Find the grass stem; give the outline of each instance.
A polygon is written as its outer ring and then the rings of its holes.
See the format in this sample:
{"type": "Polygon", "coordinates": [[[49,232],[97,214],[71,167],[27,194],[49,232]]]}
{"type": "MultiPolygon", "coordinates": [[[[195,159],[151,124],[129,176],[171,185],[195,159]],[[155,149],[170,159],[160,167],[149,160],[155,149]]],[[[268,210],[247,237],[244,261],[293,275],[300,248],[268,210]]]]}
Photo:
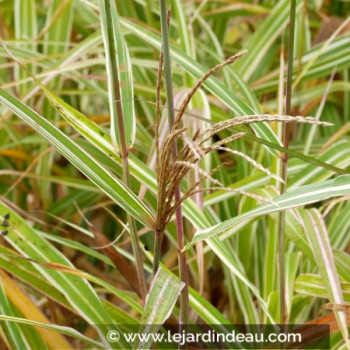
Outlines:
{"type": "MultiPolygon", "coordinates": [[[[285,227],[285,211],[281,211],[279,217],[279,252],[278,256],[279,264],[279,273],[280,295],[280,323],[287,323],[286,297],[285,274],[284,243],[285,227]]],[[[292,85],[293,63],[294,43],[295,31],[296,9],[296,0],[291,0],[290,13],[289,38],[288,39],[288,58],[287,69],[286,92],[286,96],[285,111],[286,115],[291,115],[291,109],[292,85]]],[[[287,153],[285,153],[282,160],[281,171],[282,178],[284,182],[281,189],[281,194],[285,193],[287,188],[287,179],[288,161],[289,157],[287,153]]],[[[284,122],[283,133],[283,144],[285,148],[289,148],[289,124],[284,122]]]]}
{"type": "MultiPolygon", "coordinates": [[[[175,217],[176,215],[177,241],[180,279],[186,284],[180,296],[180,325],[188,323],[189,306],[188,283],[188,270],[185,252],[183,251],[184,245],[184,241],[183,218],[181,205],[179,205],[176,210],[175,217]]],[[[161,25],[164,61],[164,71],[168,113],[169,125],[169,129],[171,130],[175,120],[175,113],[173,101],[172,75],[171,68],[170,48],[169,48],[167,11],[166,0],[160,0],[160,9],[161,25]]],[[[175,192],[175,203],[179,202],[181,198],[180,188],[178,187],[175,192]]],[[[176,140],[174,141],[173,152],[172,151],[173,158],[176,158],[178,152],[176,140]]]]}
{"type": "MultiPolygon", "coordinates": [[[[162,48],[159,56],[158,69],[157,80],[156,95],[155,118],[155,133],[156,155],[156,171],[158,180],[159,180],[159,176],[160,162],[159,158],[160,144],[159,130],[160,120],[160,91],[162,83],[163,56],[163,48],[162,48]]],[[[159,266],[161,253],[161,245],[162,237],[163,233],[157,228],[154,235],[154,249],[153,272],[153,276],[155,276],[157,272],[159,266]]],[[[159,202],[161,201],[157,201],[157,212],[159,213],[161,208],[159,206],[163,204],[159,202]]]]}
{"type": "MultiPolygon", "coordinates": [[[[107,21],[109,42],[114,44],[110,48],[109,52],[113,77],[113,88],[116,99],[114,103],[116,104],[117,117],[120,145],[121,145],[120,153],[122,161],[123,175],[123,181],[126,186],[130,188],[130,177],[128,161],[128,150],[126,144],[124,122],[119,81],[118,74],[118,63],[116,59],[116,49],[113,31],[110,0],[105,0],[105,4],[107,17],[107,21]]],[[[144,302],[146,296],[147,290],[145,277],[143,269],[143,265],[140,246],[138,240],[136,224],[133,217],[127,213],[127,219],[129,226],[133,251],[135,258],[136,268],[141,295],[144,302]]]]}

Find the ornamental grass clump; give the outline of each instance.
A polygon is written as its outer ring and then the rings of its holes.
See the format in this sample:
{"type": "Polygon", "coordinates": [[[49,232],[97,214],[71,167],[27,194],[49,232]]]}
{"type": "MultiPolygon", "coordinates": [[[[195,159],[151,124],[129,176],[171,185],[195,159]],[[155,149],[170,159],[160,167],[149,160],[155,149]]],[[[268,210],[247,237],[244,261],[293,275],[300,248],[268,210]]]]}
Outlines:
{"type": "MultiPolygon", "coordinates": [[[[319,325],[330,325],[330,350],[348,349],[350,262],[350,202],[350,91],[349,2],[288,0],[268,1],[239,1],[238,7],[230,1],[138,0],[45,0],[45,11],[38,0],[1,1],[0,46],[0,345],[7,349],[111,349],[163,349],[162,344],[151,344],[153,340],[126,344],[122,332],[164,333],[174,324],[179,331],[187,324],[206,324],[218,334],[227,334],[240,323],[252,332],[262,324],[296,324],[321,349],[319,325]]],[[[302,344],[281,344],[280,348],[301,348],[302,344]]],[[[183,348],[196,348],[196,344],[185,344],[183,348]]]]}

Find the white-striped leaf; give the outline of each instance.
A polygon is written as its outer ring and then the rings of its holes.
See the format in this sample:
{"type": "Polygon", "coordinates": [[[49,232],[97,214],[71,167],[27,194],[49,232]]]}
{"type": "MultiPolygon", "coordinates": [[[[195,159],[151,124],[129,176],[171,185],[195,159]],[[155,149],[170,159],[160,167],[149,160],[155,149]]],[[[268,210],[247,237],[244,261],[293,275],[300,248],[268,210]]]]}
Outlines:
{"type": "Polygon", "coordinates": [[[134,108],[134,101],[132,69],[128,50],[121,30],[115,1],[107,0],[99,0],[103,41],[105,49],[108,86],[109,103],[111,119],[111,135],[114,145],[120,150],[122,149],[120,135],[124,132],[126,147],[131,148],[135,138],[136,122],[134,108]],[[123,130],[119,130],[117,105],[119,102],[121,105],[123,116],[123,130]],[[121,101],[116,101],[117,99],[115,92],[116,82],[116,77],[119,81],[119,90],[121,101]]]}
{"type": "Polygon", "coordinates": [[[188,249],[196,243],[204,239],[206,239],[224,232],[245,220],[279,211],[301,206],[312,203],[324,200],[328,198],[350,194],[350,175],[343,175],[330,180],[314,184],[303,186],[289,191],[273,200],[274,203],[263,204],[256,208],[219,224],[202,230],[197,231],[191,242],[185,247],[188,249]]]}
{"type": "Polygon", "coordinates": [[[34,128],[37,132],[49,142],[66,158],[86,176],[108,196],[130,214],[142,223],[152,228],[154,220],[151,212],[138,198],[135,194],[122,183],[118,178],[114,176],[98,163],[95,159],[85,152],[73,141],[51,123],[42,117],[33,110],[16,99],[5,91],[0,88],[0,100],[4,105],[28,124],[34,128]]]}
{"type": "MultiPolygon", "coordinates": [[[[139,332],[140,334],[145,333],[156,333],[167,318],[168,319],[183,288],[186,285],[173,275],[169,274],[160,267],[153,279],[151,287],[146,299],[146,303],[141,322],[141,326],[139,332]]],[[[134,346],[135,349],[148,349],[152,342],[152,337],[150,337],[144,341],[137,340],[134,346]]]]}
{"type": "MultiPolygon", "coordinates": [[[[340,305],[344,304],[344,300],[342,292],[339,278],[335,264],[331,245],[326,226],[321,214],[316,208],[305,212],[306,216],[304,214],[304,224],[306,224],[306,234],[314,255],[315,260],[319,269],[322,279],[330,301],[332,303],[340,305]]],[[[335,316],[344,339],[348,344],[348,333],[346,316],[343,312],[335,311],[335,316]]]]}

